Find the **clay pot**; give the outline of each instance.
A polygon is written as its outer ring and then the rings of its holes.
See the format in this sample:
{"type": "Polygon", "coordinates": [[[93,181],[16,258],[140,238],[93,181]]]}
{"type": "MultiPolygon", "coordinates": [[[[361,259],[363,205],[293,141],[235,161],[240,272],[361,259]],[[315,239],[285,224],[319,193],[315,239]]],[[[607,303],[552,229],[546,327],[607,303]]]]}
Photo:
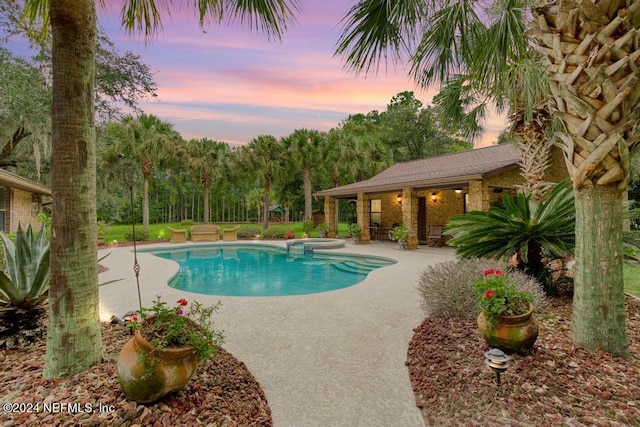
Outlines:
{"type": "Polygon", "coordinates": [[[153,348],[142,336],[139,331],[135,331],[134,337],[125,344],[120,353],[117,364],[118,376],[122,391],[128,399],[140,403],[149,403],[154,402],[171,393],[184,387],[195,374],[198,363],[197,357],[192,347],[159,349],[153,348]]]}
{"type": "Polygon", "coordinates": [[[482,311],[478,316],[477,321],[478,326],[483,337],[490,347],[496,347],[506,351],[513,351],[526,354],[531,350],[538,336],[538,326],[533,315],[533,306],[529,304],[530,309],[527,313],[520,315],[511,315],[499,316],[495,322],[488,322],[482,311]]]}

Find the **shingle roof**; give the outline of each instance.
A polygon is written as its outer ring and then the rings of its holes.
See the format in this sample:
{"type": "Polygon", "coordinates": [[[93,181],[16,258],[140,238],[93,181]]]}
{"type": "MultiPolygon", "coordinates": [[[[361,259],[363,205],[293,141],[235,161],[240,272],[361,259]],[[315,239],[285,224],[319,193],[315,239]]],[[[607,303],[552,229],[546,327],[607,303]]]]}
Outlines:
{"type": "Polygon", "coordinates": [[[404,187],[423,188],[468,182],[469,180],[478,179],[518,167],[520,155],[517,149],[510,144],[501,144],[458,153],[448,154],[395,164],[377,175],[367,180],[316,192],[317,196],[353,197],[359,192],[393,191],[402,189],[404,187]]]}
{"type": "Polygon", "coordinates": [[[51,190],[44,186],[15,174],[2,169],[0,169],[0,186],[3,186],[20,189],[29,192],[51,196],[51,190]]]}

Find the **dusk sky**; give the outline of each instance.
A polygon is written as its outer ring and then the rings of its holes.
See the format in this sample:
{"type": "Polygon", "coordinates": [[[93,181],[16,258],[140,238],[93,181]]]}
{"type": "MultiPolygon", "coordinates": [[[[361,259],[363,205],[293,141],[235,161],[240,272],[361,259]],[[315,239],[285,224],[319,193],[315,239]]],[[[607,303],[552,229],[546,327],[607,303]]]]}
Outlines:
{"type": "MultiPolygon", "coordinates": [[[[130,50],[142,56],[142,61],[151,67],[159,85],[158,98],[141,104],[142,109],[174,124],[174,128],[186,139],[205,137],[230,143],[246,143],[260,134],[287,135],[297,128],[327,130],[336,126],[350,114],[366,113],[372,110],[384,111],[393,95],[409,89],[427,106],[435,92],[418,90],[402,68],[394,69],[391,64],[376,75],[356,75],[345,70],[340,58],[332,56],[341,30],[340,19],[355,2],[340,0],[301,0],[297,20],[285,33],[281,42],[267,40],[266,36],[248,28],[223,24],[200,29],[196,14],[187,6],[163,19],[163,26],[155,40],[145,42],[140,36],[127,35],[120,27],[120,1],[111,1],[107,10],[98,10],[99,21],[120,51],[130,50]]],[[[486,125],[487,135],[475,144],[493,142],[505,125],[502,118],[493,117],[486,125]]]]}

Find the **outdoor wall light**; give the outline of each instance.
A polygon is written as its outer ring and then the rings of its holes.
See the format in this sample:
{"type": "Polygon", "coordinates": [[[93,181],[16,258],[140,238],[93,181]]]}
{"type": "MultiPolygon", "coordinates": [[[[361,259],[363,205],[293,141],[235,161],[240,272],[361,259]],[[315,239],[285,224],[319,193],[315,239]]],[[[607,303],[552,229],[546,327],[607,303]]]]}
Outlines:
{"type": "Polygon", "coordinates": [[[462,189],[461,188],[457,188],[454,190],[456,194],[458,194],[462,193],[462,189]]]}
{"type": "Polygon", "coordinates": [[[402,194],[400,193],[399,192],[396,198],[396,199],[398,203],[402,203],[402,194]]]}
{"type": "Polygon", "coordinates": [[[438,193],[434,192],[431,195],[431,199],[433,203],[437,202],[437,194],[438,193]]]}
{"type": "Polygon", "coordinates": [[[485,353],[485,362],[496,374],[496,384],[499,385],[501,384],[500,379],[500,374],[505,371],[509,366],[509,358],[502,350],[495,348],[491,349],[485,353]]]}

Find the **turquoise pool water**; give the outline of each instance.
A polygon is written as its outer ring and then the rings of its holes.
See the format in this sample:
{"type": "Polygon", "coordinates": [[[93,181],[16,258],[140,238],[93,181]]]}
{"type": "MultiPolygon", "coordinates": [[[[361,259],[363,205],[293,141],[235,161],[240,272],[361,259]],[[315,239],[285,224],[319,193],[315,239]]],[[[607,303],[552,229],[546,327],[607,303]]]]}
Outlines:
{"type": "Polygon", "coordinates": [[[219,245],[180,249],[151,251],[154,255],[179,262],[180,268],[178,274],[170,281],[169,286],[183,291],[211,295],[238,296],[280,296],[309,294],[329,291],[344,288],[361,282],[372,270],[393,264],[396,262],[385,258],[323,253],[299,254],[291,257],[285,249],[273,246],[257,245],[219,245]]]}

